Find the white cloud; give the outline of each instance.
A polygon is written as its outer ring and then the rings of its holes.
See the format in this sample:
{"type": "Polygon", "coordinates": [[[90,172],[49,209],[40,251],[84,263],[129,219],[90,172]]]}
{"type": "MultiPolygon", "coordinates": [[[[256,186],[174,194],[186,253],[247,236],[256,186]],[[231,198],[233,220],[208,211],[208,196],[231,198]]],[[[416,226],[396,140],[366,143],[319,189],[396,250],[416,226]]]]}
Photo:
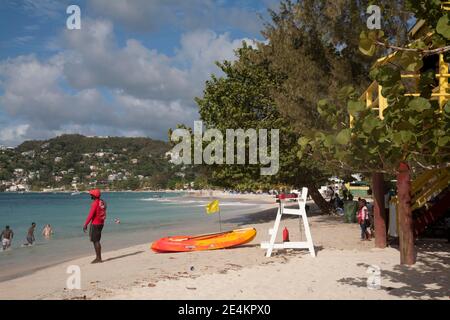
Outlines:
{"type": "Polygon", "coordinates": [[[65,31],[59,44],[62,49],[55,55],[45,60],[39,59],[32,55],[0,61],[0,108],[0,112],[21,123],[21,130],[14,131],[12,126],[5,130],[0,137],[0,143],[13,141],[17,143],[25,139],[47,138],[65,132],[87,134],[118,135],[145,135],[166,140],[168,129],[182,123],[189,125],[198,117],[197,108],[194,102],[194,97],[200,95],[207,79],[220,70],[214,65],[215,60],[234,59],[234,50],[241,46],[243,39],[231,39],[230,34],[218,34],[208,30],[188,32],[181,36],[180,45],[173,56],[169,56],[147,47],[137,40],[129,38],[123,46],[118,45],[111,22],[103,20],[85,20],[81,31],[73,32],[65,31]]]}
{"type": "Polygon", "coordinates": [[[26,136],[28,130],[30,126],[29,124],[20,124],[22,125],[10,126],[4,127],[0,129],[0,141],[5,145],[12,145],[19,141],[23,140],[26,136]]]}
{"type": "Polygon", "coordinates": [[[172,67],[170,58],[159,53],[155,50],[149,50],[136,40],[130,38],[122,48],[117,47],[111,23],[104,21],[85,22],[81,32],[66,32],[64,37],[68,50],[70,50],[71,58],[65,66],[65,73],[71,85],[79,89],[89,88],[95,86],[103,86],[124,91],[125,93],[145,98],[172,99],[174,94],[187,98],[192,90],[188,75],[185,71],[172,67]]]}
{"type": "Polygon", "coordinates": [[[100,112],[107,112],[107,107],[103,102],[100,94],[95,88],[82,90],[72,94],[68,93],[61,85],[64,79],[62,72],[65,58],[61,55],[57,55],[45,62],[40,62],[35,56],[23,56],[4,62],[0,64],[0,76],[4,78],[3,85],[4,94],[0,98],[0,104],[5,112],[15,119],[28,120],[36,127],[43,127],[54,130],[59,128],[62,124],[70,122],[74,123],[91,121],[97,118],[92,112],[93,107],[100,112]]]}

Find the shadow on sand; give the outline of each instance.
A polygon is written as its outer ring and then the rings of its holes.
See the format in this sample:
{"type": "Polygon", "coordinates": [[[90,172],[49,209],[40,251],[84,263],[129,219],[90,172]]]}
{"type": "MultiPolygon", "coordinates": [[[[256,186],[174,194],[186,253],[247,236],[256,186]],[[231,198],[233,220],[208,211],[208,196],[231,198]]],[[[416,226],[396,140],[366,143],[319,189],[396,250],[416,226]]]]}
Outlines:
{"type": "Polygon", "coordinates": [[[146,252],[141,250],[142,251],[139,251],[132,253],[119,256],[109,258],[105,260],[102,261],[104,262],[109,262],[111,261],[120,259],[128,257],[137,255],[146,252]]]}
{"type": "MultiPolygon", "coordinates": [[[[381,270],[381,282],[383,285],[383,279],[388,280],[393,283],[400,284],[398,288],[387,287],[382,285],[381,290],[385,290],[391,295],[396,297],[411,298],[436,298],[443,297],[448,299],[450,295],[450,267],[450,244],[444,242],[432,241],[421,241],[417,243],[418,259],[418,263],[412,267],[398,265],[391,271],[381,270]]],[[[344,278],[337,281],[340,283],[360,287],[367,287],[367,278],[344,278]]],[[[370,266],[366,264],[361,264],[357,265],[366,269],[370,266]]]]}

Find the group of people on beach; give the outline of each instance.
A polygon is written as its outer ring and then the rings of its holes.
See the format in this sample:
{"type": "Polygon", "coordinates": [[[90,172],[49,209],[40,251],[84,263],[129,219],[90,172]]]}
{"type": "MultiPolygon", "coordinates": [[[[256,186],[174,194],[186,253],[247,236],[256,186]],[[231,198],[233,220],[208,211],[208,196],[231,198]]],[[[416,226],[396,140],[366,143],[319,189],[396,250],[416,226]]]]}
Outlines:
{"type": "MultiPolygon", "coordinates": [[[[361,229],[361,241],[370,241],[372,237],[373,233],[373,225],[369,208],[368,202],[364,199],[358,197],[358,208],[356,217],[361,229]]],[[[329,187],[328,192],[330,196],[330,203],[333,209],[339,214],[343,214],[344,208],[344,201],[353,201],[353,195],[344,187],[343,191],[344,199],[340,198],[338,193],[331,187],[329,187]]]]}
{"type": "MultiPolygon", "coordinates": [[[[101,250],[101,245],[100,243],[102,232],[106,218],[106,210],[107,206],[105,201],[101,197],[101,192],[99,189],[95,189],[88,192],[92,200],[91,208],[83,226],[83,232],[86,233],[89,226],[89,237],[94,246],[96,257],[91,263],[102,263],[101,250]]],[[[12,240],[14,236],[14,231],[7,225],[0,235],[3,250],[6,250],[11,247],[12,240]]],[[[36,223],[33,222],[27,233],[25,246],[32,246],[35,242],[35,234],[36,223]]],[[[47,239],[49,239],[53,233],[52,227],[48,224],[46,224],[42,231],[42,235],[47,239]]],[[[120,219],[116,218],[114,222],[117,224],[121,223],[120,219]]]]}
{"type": "MultiPolygon", "coordinates": [[[[14,233],[10,226],[6,226],[4,230],[1,232],[0,237],[3,251],[4,251],[10,248],[11,246],[14,235],[14,233]]],[[[33,222],[27,232],[26,238],[26,242],[22,245],[27,246],[31,246],[36,242],[35,237],[34,233],[35,233],[36,224],[37,223],[33,222]]],[[[42,230],[42,234],[46,239],[50,239],[53,233],[53,230],[50,224],[46,224],[42,230]]]]}

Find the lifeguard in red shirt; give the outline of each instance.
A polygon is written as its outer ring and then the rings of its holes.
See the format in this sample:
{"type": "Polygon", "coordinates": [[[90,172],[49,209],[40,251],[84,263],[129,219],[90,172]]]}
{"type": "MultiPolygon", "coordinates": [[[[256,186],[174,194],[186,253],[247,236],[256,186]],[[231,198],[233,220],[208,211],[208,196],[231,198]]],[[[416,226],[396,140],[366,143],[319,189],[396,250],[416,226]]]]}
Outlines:
{"type": "Polygon", "coordinates": [[[101,234],[103,229],[106,218],[106,210],[107,206],[104,200],[101,199],[101,190],[96,189],[89,192],[93,201],[91,207],[89,214],[87,218],[83,227],[83,231],[86,232],[89,225],[90,225],[89,233],[90,239],[93,243],[96,255],[96,259],[90,263],[102,263],[101,252],[101,246],[100,242],[101,238],[101,234]]]}

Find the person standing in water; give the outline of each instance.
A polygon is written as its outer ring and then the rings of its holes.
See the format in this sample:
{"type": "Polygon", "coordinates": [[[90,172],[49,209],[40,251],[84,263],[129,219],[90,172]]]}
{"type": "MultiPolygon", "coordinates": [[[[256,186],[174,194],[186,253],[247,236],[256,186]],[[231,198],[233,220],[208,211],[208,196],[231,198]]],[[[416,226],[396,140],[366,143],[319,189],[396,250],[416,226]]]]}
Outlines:
{"type": "Polygon", "coordinates": [[[50,238],[53,233],[53,231],[50,224],[46,224],[42,232],[42,234],[46,239],[50,239],[50,238]]]}
{"type": "Polygon", "coordinates": [[[28,230],[26,239],[27,241],[28,242],[24,245],[33,245],[35,241],[35,239],[34,232],[36,227],[36,223],[34,221],[31,226],[28,230]]]}
{"type": "Polygon", "coordinates": [[[87,218],[83,227],[83,231],[86,233],[88,226],[90,225],[89,235],[90,233],[90,239],[94,246],[96,257],[91,263],[102,263],[101,250],[101,246],[100,242],[101,238],[101,234],[103,229],[106,218],[106,204],[101,198],[101,191],[97,189],[89,191],[92,200],[93,200],[89,214],[87,218]]]}
{"type": "Polygon", "coordinates": [[[14,235],[13,231],[11,230],[9,226],[6,226],[5,228],[0,235],[0,237],[2,244],[3,251],[7,250],[11,245],[12,240],[14,235]]]}

